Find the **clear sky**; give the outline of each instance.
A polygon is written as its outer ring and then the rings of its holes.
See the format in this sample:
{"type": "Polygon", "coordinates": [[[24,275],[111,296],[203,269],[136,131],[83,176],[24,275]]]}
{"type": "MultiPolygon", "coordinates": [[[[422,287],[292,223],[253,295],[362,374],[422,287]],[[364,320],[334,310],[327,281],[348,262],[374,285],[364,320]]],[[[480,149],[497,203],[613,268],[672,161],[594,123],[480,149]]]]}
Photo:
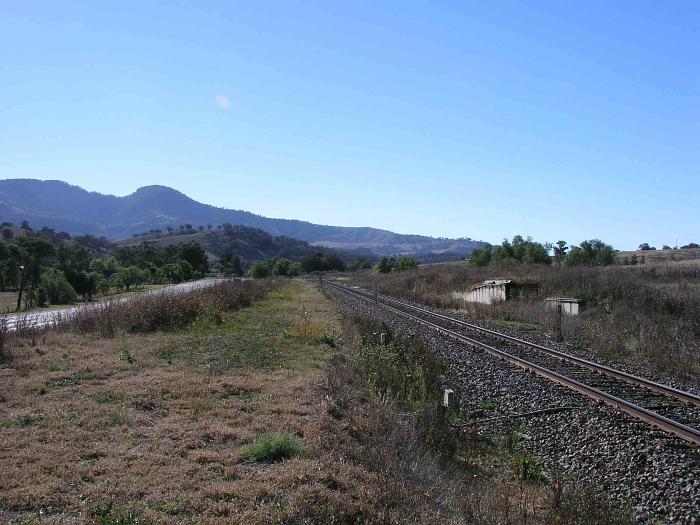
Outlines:
{"type": "Polygon", "coordinates": [[[601,238],[623,249],[647,241],[658,246],[700,240],[700,1],[366,2],[99,1],[0,1],[0,178],[60,179],[93,190],[122,196],[151,183],[171,186],[200,201],[275,217],[297,218],[325,224],[375,226],[400,232],[483,239],[494,243],[518,233],[543,241],[601,238]]]}

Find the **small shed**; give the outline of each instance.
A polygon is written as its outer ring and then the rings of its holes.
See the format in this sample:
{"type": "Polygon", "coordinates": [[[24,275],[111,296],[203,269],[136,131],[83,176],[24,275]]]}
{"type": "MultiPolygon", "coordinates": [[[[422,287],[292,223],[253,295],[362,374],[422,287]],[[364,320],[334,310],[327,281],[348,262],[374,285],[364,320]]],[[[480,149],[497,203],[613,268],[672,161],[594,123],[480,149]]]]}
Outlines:
{"type": "Polygon", "coordinates": [[[561,305],[561,309],[562,313],[567,315],[574,316],[579,315],[581,300],[574,298],[546,298],[545,301],[545,305],[547,309],[557,310],[557,305],[561,305]]]}
{"type": "Polygon", "coordinates": [[[491,304],[508,300],[510,296],[512,282],[509,280],[487,280],[482,283],[473,287],[471,290],[463,292],[452,292],[452,296],[456,299],[461,299],[465,302],[472,302],[484,304],[491,304]]]}

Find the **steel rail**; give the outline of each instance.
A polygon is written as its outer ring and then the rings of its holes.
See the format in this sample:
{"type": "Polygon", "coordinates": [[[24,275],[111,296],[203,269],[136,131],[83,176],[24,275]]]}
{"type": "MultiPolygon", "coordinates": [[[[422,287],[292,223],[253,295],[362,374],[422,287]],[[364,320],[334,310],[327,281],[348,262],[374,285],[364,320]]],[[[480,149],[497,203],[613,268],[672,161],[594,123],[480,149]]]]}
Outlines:
{"type": "MultiPolygon", "coordinates": [[[[493,356],[511,363],[523,369],[533,372],[538,375],[626,413],[648,424],[677,436],[695,446],[700,447],[700,431],[630,402],[621,398],[575,380],[519,357],[513,355],[458,332],[443,327],[437,324],[384,303],[385,307],[399,314],[409,318],[457,340],[482,349],[493,356]]],[[[326,281],[324,282],[335,288],[365,300],[371,300],[372,298],[344,286],[326,281]]]]}
{"type": "MultiPolygon", "coordinates": [[[[521,339],[442,314],[382,295],[382,299],[409,309],[421,312],[473,330],[487,334],[492,337],[508,341],[526,348],[532,348],[562,360],[575,363],[603,374],[615,377],[633,385],[642,386],[648,389],[667,396],[673,397],[700,408],[700,396],[609,367],[528,341],[521,339]]],[[[330,283],[336,286],[342,286],[335,283],[330,283]]],[[[370,293],[363,290],[362,293],[370,293]]],[[[348,290],[356,291],[349,288],[348,290]]]]}

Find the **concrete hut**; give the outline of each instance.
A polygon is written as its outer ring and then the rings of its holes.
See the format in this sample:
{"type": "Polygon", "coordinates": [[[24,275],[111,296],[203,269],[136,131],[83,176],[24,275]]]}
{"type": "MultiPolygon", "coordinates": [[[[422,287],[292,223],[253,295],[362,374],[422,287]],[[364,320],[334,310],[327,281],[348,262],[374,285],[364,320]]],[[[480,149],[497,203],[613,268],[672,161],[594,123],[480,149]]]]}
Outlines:
{"type": "Polygon", "coordinates": [[[511,280],[487,280],[482,283],[473,287],[471,290],[463,292],[454,291],[451,295],[457,299],[461,299],[465,302],[471,302],[485,304],[491,304],[508,300],[511,295],[511,290],[512,284],[511,280]]]}

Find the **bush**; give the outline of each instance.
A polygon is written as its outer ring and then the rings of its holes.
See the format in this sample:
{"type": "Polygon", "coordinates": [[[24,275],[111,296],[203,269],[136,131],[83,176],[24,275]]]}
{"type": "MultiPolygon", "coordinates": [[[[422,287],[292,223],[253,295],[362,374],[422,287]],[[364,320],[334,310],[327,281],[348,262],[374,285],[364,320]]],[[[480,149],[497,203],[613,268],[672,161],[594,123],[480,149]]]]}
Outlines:
{"type": "Polygon", "coordinates": [[[392,270],[396,259],[384,256],[380,261],[377,267],[377,271],[380,273],[390,273],[392,270]]]}
{"type": "Polygon", "coordinates": [[[299,455],[301,451],[301,446],[297,440],[293,435],[287,433],[275,436],[264,435],[255,443],[248,446],[243,457],[252,461],[258,462],[271,463],[295,457],[299,455]]]}
{"type": "Polygon", "coordinates": [[[398,258],[394,264],[393,270],[398,272],[417,268],[418,265],[416,261],[413,257],[403,255],[398,257],[398,258]]]}
{"type": "Polygon", "coordinates": [[[269,277],[271,273],[271,269],[267,261],[258,261],[251,267],[249,272],[251,277],[256,279],[261,278],[269,277]]]}
{"type": "Polygon", "coordinates": [[[486,266],[491,262],[492,256],[492,247],[488,245],[478,249],[473,250],[471,254],[469,259],[469,263],[473,265],[478,267],[482,267],[486,266]]]}
{"type": "Polygon", "coordinates": [[[76,299],[77,295],[74,289],[69,283],[65,275],[62,271],[52,268],[50,268],[44,271],[40,279],[38,290],[39,304],[43,304],[47,302],[51,304],[66,304],[73,303],[76,299]]]}

